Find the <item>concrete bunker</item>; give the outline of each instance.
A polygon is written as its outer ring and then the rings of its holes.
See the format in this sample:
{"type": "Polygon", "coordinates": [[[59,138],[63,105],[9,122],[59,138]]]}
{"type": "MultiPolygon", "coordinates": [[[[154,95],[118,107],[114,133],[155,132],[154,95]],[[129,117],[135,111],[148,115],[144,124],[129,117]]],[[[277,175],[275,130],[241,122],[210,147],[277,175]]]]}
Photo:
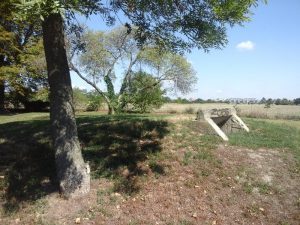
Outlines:
{"type": "Polygon", "coordinates": [[[238,132],[242,130],[249,132],[249,128],[247,126],[237,115],[235,110],[230,108],[224,108],[222,109],[218,109],[198,110],[197,113],[197,120],[205,120],[223,140],[228,141],[228,139],[227,135],[231,133],[238,132]]]}

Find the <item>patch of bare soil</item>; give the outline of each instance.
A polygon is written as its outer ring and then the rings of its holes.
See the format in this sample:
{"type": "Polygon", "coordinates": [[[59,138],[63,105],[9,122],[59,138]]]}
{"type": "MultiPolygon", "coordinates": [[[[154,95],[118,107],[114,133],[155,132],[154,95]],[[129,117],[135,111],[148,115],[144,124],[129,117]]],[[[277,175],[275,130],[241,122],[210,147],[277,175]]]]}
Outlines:
{"type": "Polygon", "coordinates": [[[288,164],[292,162],[287,159],[283,160],[280,152],[273,150],[259,149],[261,150],[239,149],[230,147],[220,146],[216,152],[219,159],[223,162],[221,170],[217,170],[206,178],[201,180],[197,178],[194,171],[188,167],[183,167],[177,162],[172,163],[172,168],[167,176],[155,180],[151,180],[138,196],[122,204],[117,214],[109,218],[101,217],[99,224],[125,224],[131,221],[137,224],[237,224],[299,224],[300,219],[299,208],[299,196],[300,192],[299,183],[299,177],[290,173],[288,164]]]}
{"type": "MultiPolygon", "coordinates": [[[[145,163],[138,165],[145,175],[135,180],[134,185],[140,189],[136,194],[128,195],[122,192],[118,192],[113,188],[113,181],[105,179],[96,180],[92,181],[92,189],[89,195],[81,198],[67,201],[62,199],[56,194],[50,195],[46,198],[47,202],[42,212],[19,218],[14,218],[10,221],[6,220],[2,224],[113,224],[117,225],[126,224],[208,224],[212,225],[221,224],[250,224],[299,225],[300,217],[300,179],[299,175],[290,170],[294,162],[292,156],[283,150],[260,149],[256,150],[220,145],[214,152],[214,156],[219,163],[215,165],[205,162],[198,161],[199,165],[182,163],[182,153],[173,150],[170,158],[159,159],[157,164],[152,165],[145,163]]],[[[124,177],[132,180],[136,178],[130,176],[123,171],[124,177]]]]}

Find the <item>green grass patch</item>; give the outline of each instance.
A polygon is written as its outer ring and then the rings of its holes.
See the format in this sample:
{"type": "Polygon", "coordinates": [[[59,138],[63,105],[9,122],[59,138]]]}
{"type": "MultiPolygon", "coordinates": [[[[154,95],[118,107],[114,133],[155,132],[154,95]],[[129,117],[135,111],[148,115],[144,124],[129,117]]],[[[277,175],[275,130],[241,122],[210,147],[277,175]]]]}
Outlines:
{"type": "Polygon", "coordinates": [[[14,114],[4,115],[0,115],[0,124],[3,124],[13,122],[24,121],[41,120],[45,120],[49,119],[49,113],[41,113],[38,112],[34,113],[30,113],[14,114]]]}
{"type": "Polygon", "coordinates": [[[188,151],[184,153],[183,161],[182,162],[184,166],[185,164],[185,166],[190,164],[191,161],[193,157],[193,153],[190,151],[188,151]]]}
{"type": "Polygon", "coordinates": [[[278,149],[289,149],[294,155],[297,161],[298,167],[298,172],[300,168],[300,130],[296,126],[292,126],[287,123],[283,122],[281,123],[277,121],[270,120],[252,119],[244,119],[250,129],[249,133],[242,132],[240,133],[234,133],[229,135],[229,144],[236,146],[242,146],[247,147],[253,149],[263,148],[278,149]]]}

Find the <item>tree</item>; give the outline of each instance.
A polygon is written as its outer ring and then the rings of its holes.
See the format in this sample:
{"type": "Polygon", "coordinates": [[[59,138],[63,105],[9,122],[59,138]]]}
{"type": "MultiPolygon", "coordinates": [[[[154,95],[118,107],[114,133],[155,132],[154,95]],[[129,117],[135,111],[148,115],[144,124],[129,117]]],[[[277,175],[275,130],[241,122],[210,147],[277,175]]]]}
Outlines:
{"type": "MultiPolygon", "coordinates": [[[[53,145],[55,149],[55,157],[59,184],[63,195],[70,196],[80,195],[89,191],[89,170],[83,160],[78,138],[73,106],[71,82],[64,41],[64,23],[62,13],[68,21],[74,17],[75,11],[88,16],[94,13],[100,14],[106,18],[110,25],[114,20],[110,13],[122,12],[138,30],[136,37],[141,45],[150,38],[154,40],[161,46],[177,51],[187,50],[196,47],[206,50],[210,48],[220,48],[226,44],[226,25],[232,26],[249,20],[250,8],[257,5],[257,0],[197,1],[154,1],[142,0],[108,1],[104,3],[100,1],[84,0],[80,1],[74,0],[67,1],[55,0],[21,0],[16,14],[22,21],[41,18],[45,51],[50,89],[50,101],[51,105],[50,118],[52,129],[53,145]]],[[[131,25],[127,24],[129,33],[131,25]]]]}
{"type": "MultiPolygon", "coordinates": [[[[133,36],[135,33],[128,34],[126,28],[118,28],[106,33],[87,31],[83,33],[82,37],[74,46],[70,47],[70,68],[76,72],[80,77],[93,87],[99,94],[103,96],[108,106],[110,115],[115,111],[119,112],[124,110],[125,105],[128,105],[129,98],[124,97],[130,95],[140,96],[140,93],[133,93],[132,90],[138,90],[131,87],[134,71],[134,69],[141,70],[141,67],[154,72],[152,82],[143,88],[150,93],[150,90],[157,91],[157,87],[163,82],[173,83],[172,90],[178,90],[183,93],[188,92],[196,80],[195,73],[191,65],[183,56],[167,51],[162,51],[156,47],[149,47],[137,48],[137,44],[133,36]],[[125,67],[119,92],[116,92],[114,85],[114,80],[121,77],[115,74],[116,66],[121,64],[125,67]],[[102,90],[98,85],[102,80],[106,85],[106,91],[102,90]],[[82,50],[76,51],[78,43],[85,46],[82,50]],[[75,56],[75,51],[78,54],[75,56]]],[[[144,74],[143,79],[151,80],[144,74]]],[[[141,79],[141,76],[136,76],[136,79],[141,79]]],[[[75,38],[70,37],[71,40],[75,38]]]]}
{"type": "MultiPolygon", "coordinates": [[[[26,107],[36,103],[33,101],[44,101],[48,102],[46,97],[36,97],[37,93],[41,94],[43,92],[47,92],[42,94],[47,96],[48,84],[47,79],[47,75],[46,64],[42,40],[39,38],[33,41],[29,41],[23,49],[22,53],[19,54],[19,60],[16,66],[19,67],[18,73],[13,76],[10,76],[9,83],[7,88],[10,93],[15,92],[18,99],[25,107],[25,109],[31,111],[26,107]]],[[[36,109],[38,112],[38,107],[36,109]]]]}
{"type": "Polygon", "coordinates": [[[267,101],[265,97],[263,97],[259,102],[259,104],[266,104],[267,101]]]}
{"type": "Polygon", "coordinates": [[[293,101],[295,105],[300,105],[300,98],[295,98],[297,99],[293,99],[295,100],[293,101]]]}
{"type": "MultiPolygon", "coordinates": [[[[14,1],[6,0],[8,1],[1,1],[0,6],[0,110],[4,110],[5,94],[5,90],[8,92],[14,92],[13,95],[23,101],[27,98],[31,88],[35,88],[41,84],[45,84],[45,73],[36,70],[41,69],[45,71],[45,67],[42,44],[40,40],[41,34],[41,30],[36,21],[26,22],[15,21],[13,12],[17,10],[14,1]],[[37,61],[40,63],[33,63],[37,61]]],[[[18,101],[18,99],[13,99],[14,101],[18,101]]]]}
{"type": "Polygon", "coordinates": [[[126,93],[126,104],[133,107],[133,110],[138,112],[143,113],[147,112],[154,108],[159,108],[163,103],[163,96],[164,92],[161,87],[161,84],[151,75],[141,71],[133,74],[132,77],[131,85],[130,85],[128,93],[126,93]]]}
{"type": "Polygon", "coordinates": [[[126,28],[118,28],[108,32],[95,32],[88,30],[84,31],[80,39],[71,35],[68,39],[75,40],[75,45],[69,47],[70,55],[69,60],[70,68],[81,78],[94,88],[104,99],[108,106],[109,114],[113,114],[115,111],[119,111],[122,103],[122,97],[124,93],[131,75],[132,70],[138,60],[140,52],[132,35],[128,34],[126,28]],[[116,65],[121,63],[125,66],[123,81],[119,92],[117,94],[114,87],[115,73],[115,69],[116,65]],[[98,85],[102,80],[106,85],[106,91],[102,90],[98,85]],[[84,45],[84,48],[78,48],[78,45],[84,45]]]}

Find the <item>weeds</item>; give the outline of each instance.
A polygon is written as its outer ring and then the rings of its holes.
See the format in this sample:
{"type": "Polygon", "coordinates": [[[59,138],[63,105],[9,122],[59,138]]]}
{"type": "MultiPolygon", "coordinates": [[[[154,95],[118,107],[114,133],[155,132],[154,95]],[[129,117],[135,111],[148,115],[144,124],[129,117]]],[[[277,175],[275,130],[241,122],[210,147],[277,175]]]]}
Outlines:
{"type": "Polygon", "coordinates": [[[193,153],[189,151],[184,153],[183,161],[182,162],[184,166],[185,164],[185,166],[189,164],[190,164],[191,160],[193,156],[193,153]]]}

